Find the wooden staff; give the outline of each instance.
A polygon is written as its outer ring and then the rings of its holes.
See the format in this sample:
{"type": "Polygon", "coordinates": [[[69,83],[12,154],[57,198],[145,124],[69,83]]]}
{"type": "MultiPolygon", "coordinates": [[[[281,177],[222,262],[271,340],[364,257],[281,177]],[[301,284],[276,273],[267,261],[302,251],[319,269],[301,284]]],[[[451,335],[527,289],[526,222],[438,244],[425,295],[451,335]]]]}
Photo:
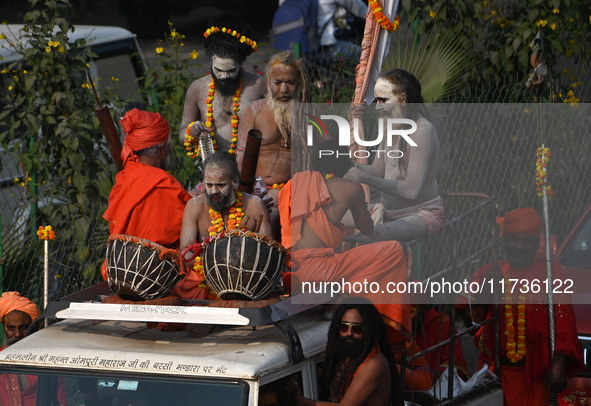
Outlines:
{"type": "Polygon", "coordinates": [[[95,95],[97,99],[98,107],[95,108],[95,113],[99,119],[100,125],[108,145],[110,153],[118,171],[122,171],[124,167],[121,158],[122,145],[109,110],[108,106],[101,104],[100,99],[96,90],[90,73],[88,72],[89,80],[95,95]]]}
{"type": "Polygon", "coordinates": [[[251,129],[248,133],[245,148],[238,189],[242,192],[252,193],[255,180],[259,154],[262,140],[262,132],[257,129],[251,129]]]}

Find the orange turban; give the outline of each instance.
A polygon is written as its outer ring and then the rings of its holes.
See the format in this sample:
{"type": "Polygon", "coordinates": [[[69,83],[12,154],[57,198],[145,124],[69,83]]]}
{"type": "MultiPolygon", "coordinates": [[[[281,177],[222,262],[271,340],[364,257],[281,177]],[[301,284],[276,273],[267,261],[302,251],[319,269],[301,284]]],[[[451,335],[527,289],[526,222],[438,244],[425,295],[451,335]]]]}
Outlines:
{"type": "Polygon", "coordinates": [[[505,238],[505,234],[527,234],[535,237],[539,237],[542,230],[542,220],[536,210],[530,207],[512,210],[504,216],[506,217],[497,217],[497,222],[502,228],[501,238],[505,238]]]}
{"type": "Polygon", "coordinates": [[[140,159],[132,152],[167,142],[169,138],[169,126],[167,120],[157,113],[152,113],[134,108],[125,114],[125,116],[120,121],[123,131],[126,135],[123,147],[121,154],[121,158],[125,167],[128,160],[136,162],[140,159]]]}
{"type": "Polygon", "coordinates": [[[5,316],[12,311],[17,310],[22,311],[30,315],[33,321],[40,315],[40,313],[36,305],[36,304],[27,298],[20,295],[19,292],[11,292],[4,292],[0,298],[0,320],[3,320],[5,316]]]}

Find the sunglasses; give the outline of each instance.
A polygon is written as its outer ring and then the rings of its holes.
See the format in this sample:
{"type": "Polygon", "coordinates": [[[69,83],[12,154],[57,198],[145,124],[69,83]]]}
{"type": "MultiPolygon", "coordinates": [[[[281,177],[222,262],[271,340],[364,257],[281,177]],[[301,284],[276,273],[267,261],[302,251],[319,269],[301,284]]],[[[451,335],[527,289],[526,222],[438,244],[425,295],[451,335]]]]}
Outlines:
{"type": "Polygon", "coordinates": [[[349,332],[349,328],[351,328],[354,335],[360,335],[364,333],[365,328],[363,324],[353,323],[342,322],[338,324],[339,331],[341,334],[345,334],[349,332]]]}

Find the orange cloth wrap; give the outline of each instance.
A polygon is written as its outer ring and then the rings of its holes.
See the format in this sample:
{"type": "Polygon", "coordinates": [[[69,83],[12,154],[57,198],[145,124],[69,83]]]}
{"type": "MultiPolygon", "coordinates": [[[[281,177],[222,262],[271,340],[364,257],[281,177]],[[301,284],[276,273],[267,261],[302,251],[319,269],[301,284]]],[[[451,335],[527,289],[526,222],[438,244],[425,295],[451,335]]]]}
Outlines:
{"type": "Polygon", "coordinates": [[[22,311],[30,315],[31,319],[34,320],[39,317],[40,313],[35,303],[25,297],[21,296],[19,292],[4,292],[0,298],[0,320],[3,320],[5,316],[12,311],[17,310],[22,311]]]}
{"type": "Polygon", "coordinates": [[[506,234],[527,234],[535,237],[539,237],[542,230],[542,220],[536,210],[530,207],[512,210],[504,216],[506,217],[497,217],[497,222],[502,228],[501,238],[504,238],[506,234]]]}
{"type": "Polygon", "coordinates": [[[168,141],[169,137],[169,125],[166,119],[162,117],[159,113],[152,113],[134,108],[125,114],[125,116],[120,121],[123,131],[126,135],[121,155],[124,167],[128,160],[138,162],[139,158],[133,152],[154,146],[168,141]]]}

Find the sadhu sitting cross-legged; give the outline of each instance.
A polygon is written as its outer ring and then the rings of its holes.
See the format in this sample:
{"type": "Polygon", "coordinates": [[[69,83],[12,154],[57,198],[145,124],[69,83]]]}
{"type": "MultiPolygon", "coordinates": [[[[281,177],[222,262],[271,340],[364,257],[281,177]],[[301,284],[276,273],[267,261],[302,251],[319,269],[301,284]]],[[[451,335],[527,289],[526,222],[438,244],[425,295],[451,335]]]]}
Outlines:
{"type": "MultiPolygon", "coordinates": [[[[379,286],[377,293],[364,295],[373,302],[383,318],[390,342],[404,342],[411,339],[411,329],[410,308],[407,295],[382,293],[388,283],[405,283],[407,279],[407,269],[404,250],[398,241],[387,241],[370,244],[341,252],[334,250],[341,244],[344,234],[341,221],[346,212],[351,211],[356,227],[365,234],[373,233],[373,222],[368,212],[361,185],[357,182],[341,178],[353,164],[351,160],[336,152],[339,148],[337,141],[326,141],[319,146],[323,150],[334,150],[336,154],[311,157],[313,169],[296,173],[279,194],[279,205],[282,230],[282,243],[287,248],[291,248],[292,272],[284,277],[284,283],[291,279],[291,294],[306,293],[313,284],[318,288],[332,282],[347,283],[351,286],[379,286]]],[[[346,291],[339,293],[360,294],[360,292],[346,291]]]]}
{"type": "MultiPolygon", "coordinates": [[[[236,229],[259,233],[273,240],[273,234],[267,209],[259,197],[237,191],[239,176],[238,168],[235,158],[226,152],[216,152],[205,158],[203,171],[205,192],[195,197],[188,202],[185,208],[181,233],[181,249],[184,253],[185,258],[190,258],[201,252],[194,252],[193,246],[197,247],[211,236],[213,238],[221,233],[228,233],[236,229]]],[[[196,255],[188,265],[192,268],[197,268],[198,280],[204,290],[208,290],[207,286],[203,283],[202,256],[196,255]]],[[[201,335],[206,333],[212,326],[198,326],[205,328],[192,331],[196,335],[201,335]]]]}

